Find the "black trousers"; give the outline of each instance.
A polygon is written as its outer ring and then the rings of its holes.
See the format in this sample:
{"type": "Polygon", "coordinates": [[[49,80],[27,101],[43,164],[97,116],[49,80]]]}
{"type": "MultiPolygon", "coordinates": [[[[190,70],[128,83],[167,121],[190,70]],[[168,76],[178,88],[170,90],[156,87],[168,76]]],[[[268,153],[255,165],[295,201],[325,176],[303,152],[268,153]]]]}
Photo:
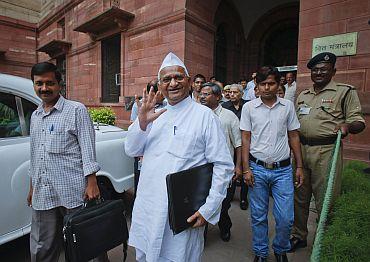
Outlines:
{"type": "MultiPolygon", "coordinates": [[[[233,181],[229,187],[228,186],[226,198],[223,200],[222,205],[220,216],[220,219],[218,223],[219,228],[221,232],[229,231],[232,226],[232,224],[231,219],[228,213],[229,208],[230,209],[231,205],[235,192],[237,184],[237,181],[233,181]]],[[[240,201],[247,201],[248,189],[247,185],[246,184],[243,180],[241,180],[240,185],[241,185],[240,196],[240,201]]]]}
{"type": "Polygon", "coordinates": [[[138,157],[133,158],[135,159],[134,164],[134,197],[136,198],[137,187],[138,185],[140,173],[139,166],[139,160],[140,158],[138,157]]]}

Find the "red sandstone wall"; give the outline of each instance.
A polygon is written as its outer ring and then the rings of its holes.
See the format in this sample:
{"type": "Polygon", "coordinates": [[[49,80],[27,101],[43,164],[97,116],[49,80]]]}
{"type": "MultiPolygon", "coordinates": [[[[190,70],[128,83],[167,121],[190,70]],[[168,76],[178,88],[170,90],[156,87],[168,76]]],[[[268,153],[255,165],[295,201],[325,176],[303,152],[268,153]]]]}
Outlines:
{"type": "Polygon", "coordinates": [[[2,56],[0,56],[0,72],[3,73],[15,75],[23,77],[30,78],[30,71],[31,67],[36,61],[36,54],[35,50],[36,44],[36,25],[31,23],[25,22],[11,18],[0,16],[0,50],[7,52],[2,56]]]}
{"type": "Polygon", "coordinates": [[[186,2],[187,15],[186,18],[186,36],[185,59],[186,64],[192,76],[198,73],[205,75],[207,79],[214,74],[214,50],[215,46],[214,39],[218,24],[225,23],[228,28],[227,35],[229,41],[227,51],[227,83],[237,80],[246,73],[244,65],[245,49],[245,42],[241,22],[234,7],[230,3],[222,2],[219,0],[206,0],[202,1],[188,0],[186,2]],[[235,41],[237,33],[239,35],[240,45],[235,47],[235,41]],[[238,64],[236,59],[240,59],[238,64]]]}
{"type": "Polygon", "coordinates": [[[150,80],[157,77],[158,70],[163,59],[168,52],[172,51],[182,59],[184,59],[185,39],[185,21],[178,21],[170,24],[167,23],[151,29],[152,30],[131,34],[129,31],[125,41],[125,61],[124,84],[125,88],[124,95],[129,96],[142,93],[142,90],[150,80]]]}
{"type": "MultiPolygon", "coordinates": [[[[185,40],[184,0],[165,1],[155,0],[148,1],[138,0],[125,1],[121,0],[121,8],[135,14],[135,18],[127,31],[123,33],[122,65],[122,69],[124,85],[121,94],[124,96],[133,96],[137,94],[141,95],[143,89],[151,79],[156,78],[160,64],[167,53],[171,51],[184,60],[185,40]]],[[[130,113],[121,109],[121,119],[120,124],[127,125],[130,113]]]]}
{"type": "MultiPolygon", "coordinates": [[[[100,42],[93,42],[87,34],[77,32],[73,30],[74,28],[103,11],[103,1],[86,0],[66,12],[64,16],[61,16],[55,19],[63,6],[60,6],[51,13],[40,23],[39,27],[38,46],[42,46],[50,41],[55,39],[71,42],[72,46],[66,57],[67,61],[67,96],[71,99],[80,101],[88,106],[93,106],[100,102],[100,66],[99,60],[100,54],[100,42]],[[57,22],[64,17],[65,21],[65,38],[61,39],[61,29],[57,27],[57,22]]],[[[47,54],[39,52],[39,61],[47,61],[51,59],[47,54]]]]}
{"type": "Polygon", "coordinates": [[[202,28],[195,24],[191,22],[187,21],[185,25],[186,30],[185,51],[185,63],[190,75],[193,76],[197,74],[203,74],[208,80],[213,74],[213,63],[214,41],[214,32],[211,32],[212,28],[202,28]]]}
{"type": "MultiPolygon", "coordinates": [[[[355,86],[359,94],[366,120],[369,125],[370,117],[370,61],[370,26],[368,23],[370,15],[370,1],[366,0],[300,0],[300,26],[299,39],[298,62],[298,88],[301,90],[311,86],[310,73],[306,66],[307,62],[311,57],[312,43],[313,38],[344,33],[354,32],[358,32],[358,37],[357,54],[353,56],[339,57],[336,64],[337,70],[335,81],[340,82],[347,83],[355,86]]],[[[367,128],[362,134],[346,138],[348,158],[358,158],[369,161],[370,139],[370,128],[367,128]],[[351,145],[347,144],[351,141],[351,145]]]]}
{"type": "MultiPolygon", "coordinates": [[[[141,94],[141,90],[145,87],[147,82],[156,76],[161,61],[169,51],[175,52],[180,58],[184,58],[185,42],[184,0],[166,1],[154,0],[150,1],[130,0],[121,1],[120,8],[135,14],[135,18],[129,26],[127,31],[121,33],[121,71],[123,78],[120,102],[112,104],[100,104],[101,92],[101,41],[92,41],[87,34],[75,32],[74,28],[105,10],[109,5],[107,0],[96,1],[92,0],[77,1],[69,1],[79,3],[65,12],[64,8],[69,4],[60,6],[46,17],[40,24],[39,42],[40,46],[54,39],[60,39],[60,33],[56,23],[63,17],[59,15],[64,12],[66,36],[64,40],[72,43],[71,49],[67,54],[67,94],[68,98],[80,101],[89,107],[104,106],[111,106],[118,116],[118,125],[127,125],[130,112],[124,111],[124,96],[132,96],[136,94],[141,94]]],[[[43,61],[51,59],[45,54],[39,53],[39,59],[43,61]]]]}

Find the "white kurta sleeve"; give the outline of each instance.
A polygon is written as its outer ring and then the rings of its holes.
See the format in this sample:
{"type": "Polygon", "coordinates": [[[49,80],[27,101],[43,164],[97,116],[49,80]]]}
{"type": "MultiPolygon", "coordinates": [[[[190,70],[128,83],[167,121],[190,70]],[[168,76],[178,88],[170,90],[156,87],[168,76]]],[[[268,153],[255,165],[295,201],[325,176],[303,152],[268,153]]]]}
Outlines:
{"type": "Polygon", "coordinates": [[[136,119],[132,125],[128,128],[128,131],[125,142],[125,151],[128,156],[134,157],[143,156],[144,152],[145,145],[152,126],[151,122],[147,127],[146,131],[141,130],[138,119],[136,119]]]}
{"type": "Polygon", "coordinates": [[[215,116],[211,115],[208,122],[205,126],[206,129],[204,133],[205,145],[205,156],[208,162],[214,164],[211,189],[204,205],[200,207],[199,211],[206,221],[212,224],[216,224],[219,219],[222,202],[226,196],[227,187],[233,175],[234,165],[221,126],[220,121],[215,116]]]}

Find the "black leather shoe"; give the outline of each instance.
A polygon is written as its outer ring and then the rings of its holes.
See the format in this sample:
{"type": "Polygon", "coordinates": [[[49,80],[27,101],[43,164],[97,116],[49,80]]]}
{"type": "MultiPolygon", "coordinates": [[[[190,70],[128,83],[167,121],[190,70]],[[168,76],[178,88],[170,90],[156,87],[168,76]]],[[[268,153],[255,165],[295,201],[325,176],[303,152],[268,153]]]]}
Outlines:
{"type": "Polygon", "coordinates": [[[288,262],[288,259],[286,254],[285,253],[281,254],[273,253],[275,254],[276,262],[288,262]]]}
{"type": "Polygon", "coordinates": [[[253,262],[267,262],[267,258],[264,258],[259,256],[255,256],[255,257],[253,262]]]}
{"type": "Polygon", "coordinates": [[[302,240],[296,237],[292,237],[290,240],[291,248],[289,251],[291,254],[291,252],[295,252],[297,249],[307,247],[307,242],[306,240],[302,240]]]}
{"type": "Polygon", "coordinates": [[[228,231],[220,232],[220,236],[222,240],[222,241],[227,242],[230,240],[231,236],[230,230],[226,230],[228,231]]]}
{"type": "Polygon", "coordinates": [[[240,208],[243,210],[247,210],[248,206],[248,201],[243,200],[241,201],[240,202],[240,208]]]}

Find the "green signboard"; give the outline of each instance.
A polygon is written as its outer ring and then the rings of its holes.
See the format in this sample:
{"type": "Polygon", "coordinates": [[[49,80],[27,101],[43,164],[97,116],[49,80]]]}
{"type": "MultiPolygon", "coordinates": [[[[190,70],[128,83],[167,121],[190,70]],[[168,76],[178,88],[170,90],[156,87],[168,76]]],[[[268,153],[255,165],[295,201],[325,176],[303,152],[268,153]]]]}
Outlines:
{"type": "Polygon", "coordinates": [[[356,31],[351,33],[341,34],[337,35],[322,37],[313,39],[312,50],[312,57],[320,53],[325,52],[329,52],[333,53],[337,56],[344,56],[355,55],[356,53],[357,42],[358,34],[356,31]]]}

